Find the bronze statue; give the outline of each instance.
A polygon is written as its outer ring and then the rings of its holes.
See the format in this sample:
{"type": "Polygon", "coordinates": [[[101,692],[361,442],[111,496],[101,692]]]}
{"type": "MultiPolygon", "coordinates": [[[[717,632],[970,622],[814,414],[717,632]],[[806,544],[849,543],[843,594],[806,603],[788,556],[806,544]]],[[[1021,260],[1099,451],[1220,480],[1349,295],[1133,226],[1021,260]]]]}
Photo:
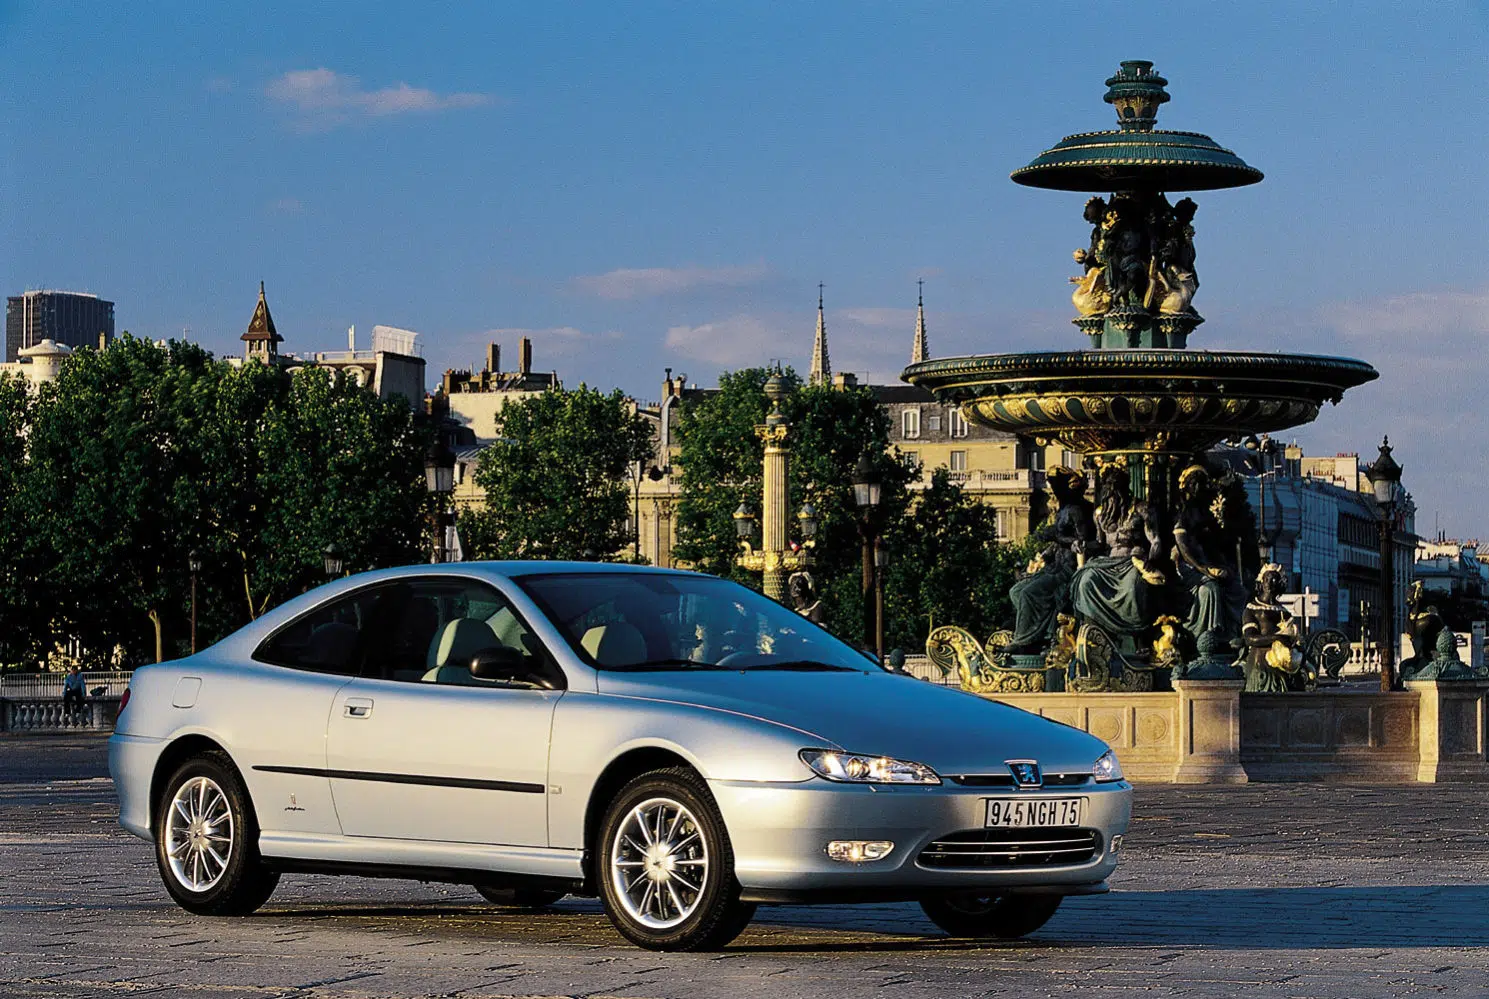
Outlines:
{"type": "Polygon", "coordinates": [[[1009,653],[1035,653],[1049,646],[1058,617],[1070,610],[1070,581],[1088,554],[1096,554],[1097,536],[1092,503],[1084,497],[1087,485],[1085,475],[1061,465],[1048,473],[1047,481],[1056,505],[1054,520],[1035,534],[1045,544],[1010,591],[1010,598],[1015,610],[1015,629],[1008,648],[1009,653]]]}
{"type": "Polygon", "coordinates": [[[1213,510],[1217,496],[1208,471],[1202,465],[1191,465],[1180,474],[1179,487],[1182,505],[1173,530],[1175,546],[1174,556],[1180,585],[1189,592],[1189,607],[1183,618],[1185,629],[1196,638],[1214,629],[1226,641],[1239,634],[1247,593],[1238,578],[1237,554],[1213,510]]]}
{"type": "Polygon", "coordinates": [[[1274,563],[1263,567],[1257,577],[1254,595],[1247,603],[1242,619],[1242,639],[1244,650],[1245,691],[1274,693],[1303,688],[1307,680],[1305,659],[1298,647],[1299,638],[1296,620],[1277,600],[1286,587],[1286,580],[1282,567],[1274,563]]]}
{"type": "Polygon", "coordinates": [[[1071,585],[1073,607],[1080,622],[1094,624],[1115,636],[1135,637],[1148,630],[1154,619],[1155,590],[1167,581],[1154,555],[1162,555],[1163,541],[1155,513],[1146,502],[1133,498],[1126,463],[1108,463],[1099,472],[1095,522],[1101,540],[1109,554],[1087,559],[1075,575],[1071,585]]]}

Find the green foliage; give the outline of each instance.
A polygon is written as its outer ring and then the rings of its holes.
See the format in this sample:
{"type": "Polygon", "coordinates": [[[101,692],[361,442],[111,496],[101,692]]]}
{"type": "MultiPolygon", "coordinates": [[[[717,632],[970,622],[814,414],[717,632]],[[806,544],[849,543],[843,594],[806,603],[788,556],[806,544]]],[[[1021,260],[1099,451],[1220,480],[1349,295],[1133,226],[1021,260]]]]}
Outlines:
{"type": "MultiPolygon", "coordinates": [[[[884,480],[882,505],[875,514],[881,524],[900,519],[909,498],[905,487],[913,473],[888,450],[888,419],[867,388],[836,389],[828,386],[802,386],[799,377],[789,369],[782,374],[792,391],[782,407],[790,422],[790,508],[793,513],[809,499],[817,510],[819,523],[814,576],[821,591],[827,627],[855,645],[864,639],[864,605],[861,590],[861,514],[853,504],[852,481],[858,457],[867,452],[884,480]]],[[[732,515],[742,500],[760,509],[763,445],[753,428],[763,422],[769,407],[762,390],[770,370],[758,368],[723,374],[717,392],[686,404],[678,428],[682,489],[678,510],[677,558],[701,570],[760,587],[759,575],[738,569],[733,560],[739,552],[732,515]]]]}
{"type": "Polygon", "coordinates": [[[35,574],[36,547],[28,543],[22,487],[26,466],[26,436],[31,418],[31,399],[22,378],[0,374],[0,668],[35,658],[40,632],[44,629],[45,618],[37,604],[28,596],[35,574]]]}
{"type": "Polygon", "coordinates": [[[634,465],[648,463],[654,455],[650,425],[634,411],[618,390],[606,395],[582,385],[576,391],[553,389],[508,405],[497,415],[497,440],[482,451],[474,480],[486,494],[485,509],[463,513],[460,519],[463,540],[475,558],[595,559],[615,557],[626,544],[631,512],[630,479],[634,465]]]}
{"type": "Polygon", "coordinates": [[[900,647],[912,654],[921,652],[931,627],[957,623],[982,640],[999,628],[1012,627],[1013,611],[1008,594],[1019,570],[1033,555],[1033,543],[1008,544],[998,542],[996,510],[970,498],[950,478],[946,468],[939,468],[906,516],[893,526],[887,539],[894,557],[886,578],[886,647],[900,647]]]}
{"type": "MultiPolygon", "coordinates": [[[[9,453],[0,448],[0,501],[17,509],[27,543],[20,555],[24,593],[3,592],[6,615],[27,614],[25,655],[39,656],[59,637],[75,638],[98,659],[121,649],[126,662],[138,662],[188,651],[190,605],[188,553],[195,549],[204,564],[198,584],[198,645],[207,645],[279,602],[321,581],[322,548],[335,540],[353,571],[417,560],[427,506],[421,469],[427,434],[402,402],[385,402],[346,379],[312,367],[291,375],[253,363],[236,369],[216,362],[196,345],[173,342],[163,348],[124,334],[105,351],[78,350],[31,404],[25,464],[19,476],[6,477],[9,453]]],[[[7,388],[0,386],[0,422],[16,412],[7,388]]]]}

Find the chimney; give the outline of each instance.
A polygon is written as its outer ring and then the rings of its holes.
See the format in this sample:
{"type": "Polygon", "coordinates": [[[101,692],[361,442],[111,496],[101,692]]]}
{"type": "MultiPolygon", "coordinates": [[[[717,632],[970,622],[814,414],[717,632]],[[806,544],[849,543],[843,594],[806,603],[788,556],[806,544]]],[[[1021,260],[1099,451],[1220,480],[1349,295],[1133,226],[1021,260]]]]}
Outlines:
{"type": "Polygon", "coordinates": [[[354,353],[356,349],[355,344],[355,326],[353,325],[348,327],[348,351],[354,353]]]}
{"type": "Polygon", "coordinates": [[[486,370],[494,374],[500,372],[500,347],[498,343],[493,342],[488,344],[486,355],[486,370]]]}
{"type": "Polygon", "coordinates": [[[530,339],[527,337],[521,337],[519,345],[519,373],[525,376],[531,373],[532,359],[532,348],[530,339]]]}
{"type": "Polygon", "coordinates": [[[108,345],[108,335],[106,331],[100,331],[98,338],[98,348],[101,352],[106,349],[108,345]]]}

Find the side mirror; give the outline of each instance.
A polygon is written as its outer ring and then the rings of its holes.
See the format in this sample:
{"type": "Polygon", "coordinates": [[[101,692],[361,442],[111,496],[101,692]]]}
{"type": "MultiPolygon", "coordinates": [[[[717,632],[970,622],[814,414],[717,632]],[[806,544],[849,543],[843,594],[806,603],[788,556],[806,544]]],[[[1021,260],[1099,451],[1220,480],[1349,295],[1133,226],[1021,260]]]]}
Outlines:
{"type": "Polygon", "coordinates": [[[540,660],[506,646],[493,646],[476,652],[470,663],[470,672],[476,679],[526,684],[546,689],[553,688],[552,679],[541,671],[540,660]]]}

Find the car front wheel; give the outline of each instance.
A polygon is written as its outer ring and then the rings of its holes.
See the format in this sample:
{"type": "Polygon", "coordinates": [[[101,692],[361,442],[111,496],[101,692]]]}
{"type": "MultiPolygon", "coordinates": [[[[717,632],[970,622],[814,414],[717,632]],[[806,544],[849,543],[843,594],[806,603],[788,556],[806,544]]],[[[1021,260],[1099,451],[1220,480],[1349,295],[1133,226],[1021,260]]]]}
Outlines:
{"type": "Polygon", "coordinates": [[[200,915],[248,915],[265,903],[278,883],[278,874],[265,868],[257,850],[258,828],[249,797],[230,759],[223,753],[213,751],[186,761],[168,780],[156,811],[155,834],[157,862],[166,889],[182,908],[200,915]]]}
{"type": "Polygon", "coordinates": [[[721,815],[703,779],[690,769],[674,768],[640,776],[626,786],[606,810],[596,851],[596,879],[607,916],[624,937],[643,948],[672,951],[710,950],[724,946],[740,933],[753,915],[755,905],[740,901],[740,888],[734,876],[732,850],[721,815]]]}
{"type": "Polygon", "coordinates": [[[1058,895],[1031,895],[1025,894],[983,895],[968,893],[922,900],[920,904],[923,911],[936,925],[952,936],[976,938],[996,937],[1010,939],[1024,936],[1040,928],[1052,917],[1063,899],[1058,895]]]}

